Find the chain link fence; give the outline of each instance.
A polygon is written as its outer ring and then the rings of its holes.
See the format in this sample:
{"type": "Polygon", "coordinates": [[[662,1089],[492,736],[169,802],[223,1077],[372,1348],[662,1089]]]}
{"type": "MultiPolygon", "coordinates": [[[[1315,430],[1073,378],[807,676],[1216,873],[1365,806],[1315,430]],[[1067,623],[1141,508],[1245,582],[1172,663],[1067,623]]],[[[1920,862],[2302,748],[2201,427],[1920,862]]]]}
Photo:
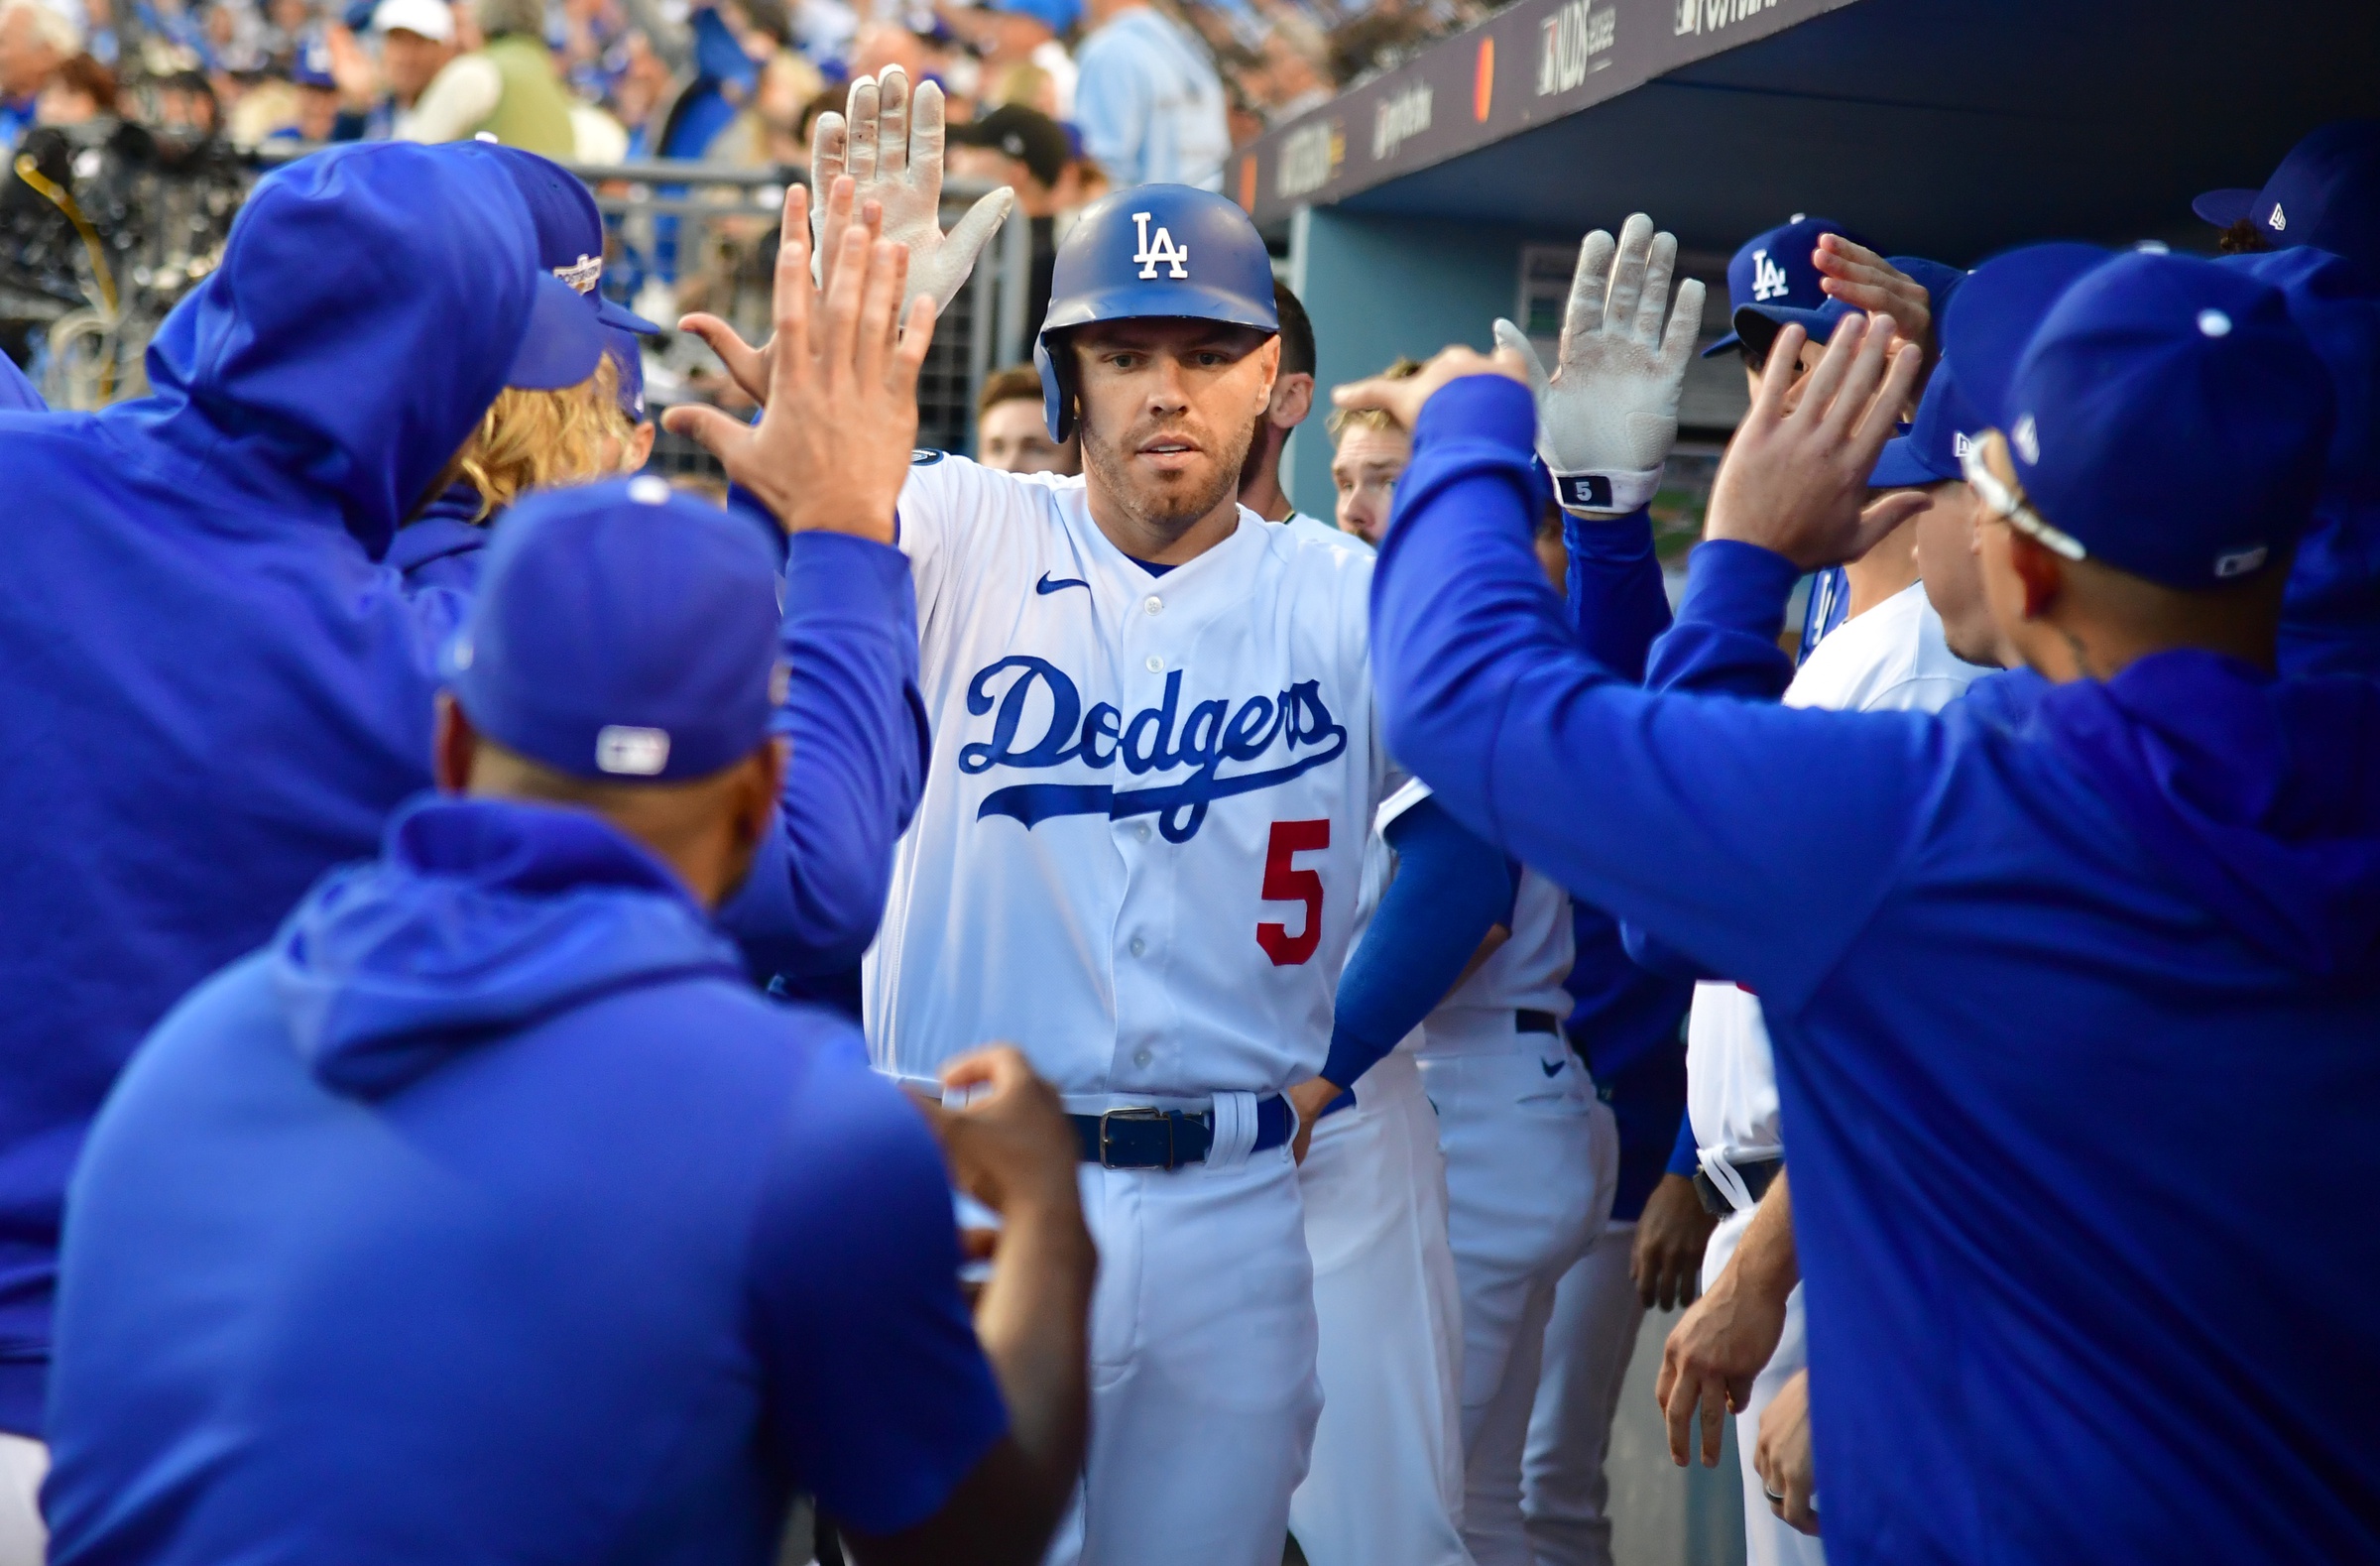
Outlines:
{"type": "MultiPolygon", "coordinates": [[[[295,144],[239,154],[220,141],[178,146],[127,122],[30,138],[0,185],[0,348],[27,364],[54,408],[87,409],[145,394],[142,354],[167,312],[217,265],[238,206],[264,170],[309,151],[295,144]]],[[[664,326],[693,309],[717,314],[756,344],[769,336],[778,222],[787,182],[803,173],[787,166],[748,169],[659,161],[572,168],[594,195],[607,227],[603,292],[664,326]]],[[[919,385],[919,444],[963,451],[972,448],[975,395],[989,371],[1022,357],[1030,345],[1024,319],[1029,250],[1024,218],[1012,216],[938,321],[919,385]]],[[[751,408],[700,339],[670,329],[644,342],[648,405],[654,414],[679,402],[708,402],[740,414],[751,408]]],[[[717,478],[717,465],[698,446],[662,431],[651,467],[666,475],[717,478]]],[[[990,186],[953,180],[944,191],[944,222],[952,223],[990,186]]]]}

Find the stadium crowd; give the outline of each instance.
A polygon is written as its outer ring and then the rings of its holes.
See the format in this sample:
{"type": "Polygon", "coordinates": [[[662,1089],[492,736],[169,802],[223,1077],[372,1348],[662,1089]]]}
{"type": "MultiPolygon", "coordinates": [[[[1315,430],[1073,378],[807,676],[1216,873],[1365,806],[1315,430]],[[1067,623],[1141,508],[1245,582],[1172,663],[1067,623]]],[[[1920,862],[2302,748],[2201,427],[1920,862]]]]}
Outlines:
{"type": "MultiPolygon", "coordinates": [[[[225,127],[331,145],[270,173],[150,351],[150,396],[94,415],[52,413],[0,364],[0,449],[24,526],[1,535],[0,700],[22,747],[0,785],[0,967],[19,1001],[0,1036],[0,1562],[772,1560],[800,1492],[861,1561],[1173,1562],[1582,1566],[1610,1559],[1604,1449],[1643,1314],[1682,1303],[1657,1389],[1676,1461],[1715,1464],[1734,1417],[1753,1561],[2376,1557],[2380,1449],[2335,1404],[2380,1375],[2364,1294],[2380,1241],[2303,1199],[2380,1173],[2359,1127],[2380,1103],[2380,121],[2317,130],[2261,188],[2202,196],[2211,259],[2042,243],[1960,269],[1812,216],[1748,237],[1729,271],[1727,335],[1751,388],[1681,601],[1666,597],[1648,524],[1705,297],[1644,215],[1588,236],[1552,367],[1515,330],[1325,392],[1307,314],[1213,178],[1244,125],[1330,91],[1338,17],[1278,0],[1204,7],[1012,0],[886,21],[831,0],[705,7],[675,31],[614,2],[379,0],[367,15],[143,0],[139,42],[225,127]],[[601,293],[604,223],[586,186],[545,155],[807,162],[786,202],[769,342],[687,316],[758,414],[671,413],[734,481],[724,506],[651,476],[638,317],[601,293]],[[902,211],[898,177],[947,109],[954,169],[978,154],[1046,243],[1039,361],[983,383],[974,461],[913,449],[925,347],[995,226],[902,211]],[[1291,650],[1204,654],[1261,695],[1188,702],[1178,642],[1236,612],[1291,650]],[[1200,941],[1220,880],[1130,867],[1230,857],[1232,944],[1152,981],[1117,954],[1200,941]],[[1291,432],[1322,422],[1337,515],[1300,517],[1280,481],[1291,432]],[[1129,649],[1149,704],[1088,683],[1129,649]],[[1231,817],[1263,784],[1298,818],[1231,817]]],[[[0,0],[0,107],[13,127],[108,111],[124,45],[108,1],[0,0]]]]}

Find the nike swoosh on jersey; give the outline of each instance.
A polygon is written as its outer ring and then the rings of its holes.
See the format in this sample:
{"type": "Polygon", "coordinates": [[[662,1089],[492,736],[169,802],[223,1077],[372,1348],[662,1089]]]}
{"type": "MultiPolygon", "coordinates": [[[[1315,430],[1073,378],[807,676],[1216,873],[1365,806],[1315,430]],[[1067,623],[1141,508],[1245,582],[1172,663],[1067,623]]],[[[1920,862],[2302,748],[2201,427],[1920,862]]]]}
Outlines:
{"type": "Polygon", "coordinates": [[[1036,595],[1047,595],[1066,588],[1081,587],[1088,590],[1090,585],[1086,579],[1054,579],[1045,571],[1035,584],[1036,595]]]}
{"type": "Polygon", "coordinates": [[[1556,1077],[1565,1067],[1568,1061],[1562,1060],[1557,1060],[1549,1062],[1540,1061],[1542,1073],[1549,1079],[1556,1077]]]}

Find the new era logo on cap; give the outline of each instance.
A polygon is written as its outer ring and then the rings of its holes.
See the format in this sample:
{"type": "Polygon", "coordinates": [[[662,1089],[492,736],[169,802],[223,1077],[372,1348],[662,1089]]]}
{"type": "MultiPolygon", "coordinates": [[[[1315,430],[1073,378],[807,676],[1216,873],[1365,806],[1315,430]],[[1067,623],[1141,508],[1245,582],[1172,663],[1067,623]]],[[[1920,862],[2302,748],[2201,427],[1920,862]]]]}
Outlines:
{"type": "Polygon", "coordinates": [[[671,738],[666,731],[654,728],[611,724],[600,729],[596,737],[596,765],[602,773],[621,776],[652,777],[661,774],[667,766],[671,738]]]}

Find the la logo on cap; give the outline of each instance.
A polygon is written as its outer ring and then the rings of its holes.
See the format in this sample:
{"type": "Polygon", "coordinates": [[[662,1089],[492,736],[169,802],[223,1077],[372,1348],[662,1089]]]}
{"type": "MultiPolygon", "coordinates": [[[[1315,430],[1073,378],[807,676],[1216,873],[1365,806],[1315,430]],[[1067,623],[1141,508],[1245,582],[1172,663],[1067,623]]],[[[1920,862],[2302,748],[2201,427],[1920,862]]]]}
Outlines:
{"type": "Polygon", "coordinates": [[[2278,232],[2286,230],[2286,219],[2282,206],[2277,202],[2269,219],[2270,227],[2278,232]]]}
{"type": "Polygon", "coordinates": [[[651,778],[659,775],[666,767],[670,746],[670,737],[664,729],[609,724],[597,732],[596,740],[596,766],[605,774],[651,778]]]}
{"type": "Polygon", "coordinates": [[[1773,298],[1785,296],[1789,291],[1789,284],[1781,265],[1770,261],[1765,250],[1754,251],[1753,295],[1755,301],[1765,301],[1773,298]]]}
{"type": "Polygon", "coordinates": [[[1157,267],[1161,264],[1170,266],[1170,279],[1187,280],[1189,275],[1186,269],[1188,254],[1186,246],[1179,246],[1172,240],[1168,227],[1161,225],[1156,228],[1153,245],[1149,229],[1152,212],[1143,211],[1132,214],[1136,228],[1138,247],[1131,260],[1140,266],[1139,279],[1154,281],[1158,278],[1157,267]]]}

